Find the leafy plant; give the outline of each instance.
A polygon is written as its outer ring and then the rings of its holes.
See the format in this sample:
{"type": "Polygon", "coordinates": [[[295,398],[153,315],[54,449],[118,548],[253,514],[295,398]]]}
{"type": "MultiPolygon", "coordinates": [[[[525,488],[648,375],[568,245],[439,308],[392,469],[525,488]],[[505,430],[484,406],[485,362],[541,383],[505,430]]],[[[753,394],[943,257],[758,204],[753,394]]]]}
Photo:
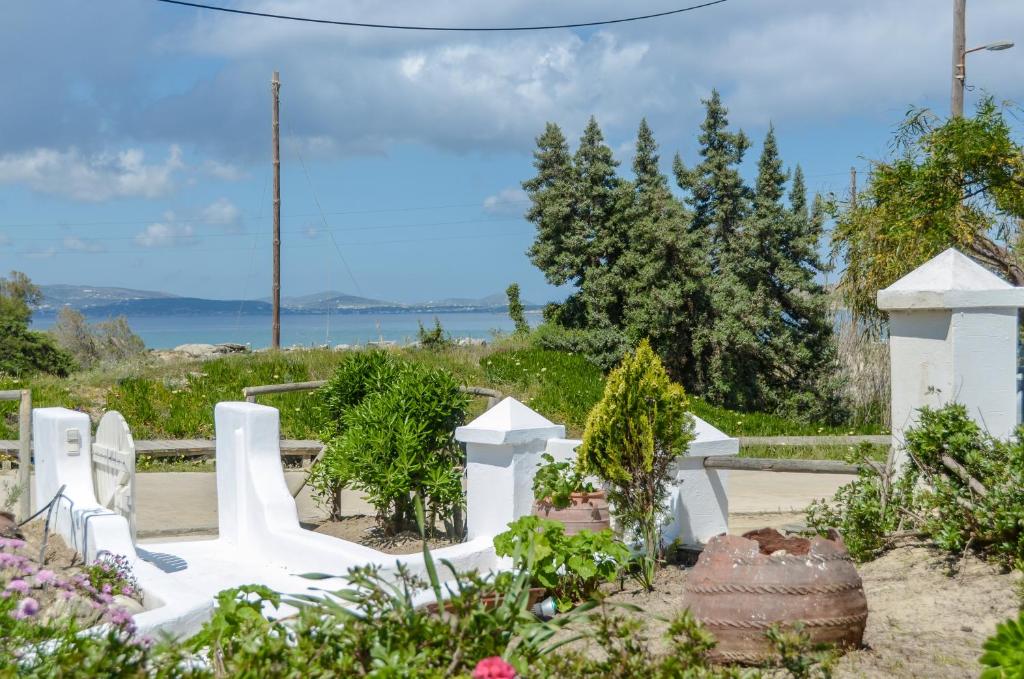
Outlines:
{"type": "MultiPolygon", "coordinates": [[[[856,561],[866,561],[874,558],[890,546],[889,536],[901,528],[906,518],[905,512],[913,502],[913,492],[917,474],[907,473],[896,484],[890,484],[878,465],[863,464],[859,467],[857,479],[839,488],[831,500],[814,500],[806,511],[806,521],[809,528],[822,535],[827,535],[829,527],[839,531],[850,554],[856,561]]],[[[861,454],[870,460],[869,444],[861,444],[861,454]]]]}
{"type": "Polygon", "coordinates": [[[939,409],[921,408],[918,424],[905,432],[905,445],[911,461],[899,479],[872,469],[862,471],[858,480],[841,488],[830,504],[816,503],[808,512],[808,523],[820,531],[833,526],[840,530],[852,554],[859,559],[871,558],[891,544],[894,534],[909,533],[927,538],[943,549],[960,555],[968,549],[1012,567],[1024,563],[1024,531],[1019,518],[1024,512],[1024,446],[1019,435],[1008,441],[996,440],[984,433],[979,425],[969,417],[963,404],[951,404],[939,409]]]}
{"type": "Polygon", "coordinates": [[[629,560],[630,554],[628,548],[615,538],[611,530],[607,529],[598,532],[584,531],[571,536],[565,535],[563,524],[533,516],[524,516],[509,524],[509,529],[493,538],[496,552],[500,556],[512,557],[515,571],[528,570],[535,585],[547,589],[556,598],[560,610],[569,610],[575,605],[592,597],[602,583],[614,581],[629,560]]]}
{"type": "Polygon", "coordinates": [[[571,495],[575,493],[595,493],[594,487],[576,467],[574,463],[570,461],[556,462],[551,454],[545,453],[541,456],[545,463],[539,465],[533,481],[533,493],[536,501],[547,503],[557,509],[567,508],[571,503],[571,495]]]}
{"type": "Polygon", "coordinates": [[[427,349],[435,350],[447,348],[453,344],[451,337],[445,331],[439,320],[435,315],[433,328],[427,329],[420,321],[417,335],[420,346],[427,349]]]}
{"type": "Polygon", "coordinates": [[[141,589],[132,571],[128,559],[122,555],[103,553],[94,563],[83,566],[82,570],[92,588],[100,593],[108,595],[121,595],[134,598],[141,598],[141,589]]]}
{"type": "Polygon", "coordinates": [[[981,679],[1003,679],[1024,676],[1024,612],[1016,619],[1010,619],[998,624],[995,633],[983,643],[983,652],[979,662],[985,667],[981,674],[981,679]]]}
{"type": "Polygon", "coordinates": [[[312,485],[322,500],[332,500],[340,488],[351,488],[364,492],[376,510],[379,522],[390,534],[415,527],[413,497],[423,498],[430,518],[428,528],[432,531],[438,517],[444,522],[450,534],[456,532],[454,517],[463,500],[460,467],[463,455],[453,439],[454,428],[463,421],[468,402],[455,380],[446,372],[371,354],[353,365],[343,365],[331,385],[335,400],[329,403],[341,410],[340,420],[327,428],[337,432],[327,443],[324,457],[311,476],[312,485]],[[360,399],[345,409],[339,404],[360,399]]]}
{"type": "Polygon", "coordinates": [[[693,436],[693,420],[686,411],[687,400],[682,387],[671,382],[660,360],[644,340],[609,376],[602,399],[591,412],[578,454],[578,463],[583,472],[595,474],[607,482],[610,502],[618,522],[629,533],[642,541],[644,552],[640,577],[645,587],[652,588],[655,564],[661,552],[660,520],[664,513],[669,481],[668,471],[674,459],[684,454],[693,436]]]}

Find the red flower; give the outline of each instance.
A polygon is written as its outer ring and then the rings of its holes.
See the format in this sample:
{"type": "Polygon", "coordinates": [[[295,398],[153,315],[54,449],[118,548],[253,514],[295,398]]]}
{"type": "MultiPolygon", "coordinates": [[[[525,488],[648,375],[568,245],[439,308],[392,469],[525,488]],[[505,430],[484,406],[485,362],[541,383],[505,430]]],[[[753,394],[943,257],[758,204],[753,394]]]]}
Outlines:
{"type": "Polygon", "coordinates": [[[473,679],[516,679],[516,672],[513,666],[498,656],[494,656],[480,660],[476,666],[472,674],[473,679]]]}

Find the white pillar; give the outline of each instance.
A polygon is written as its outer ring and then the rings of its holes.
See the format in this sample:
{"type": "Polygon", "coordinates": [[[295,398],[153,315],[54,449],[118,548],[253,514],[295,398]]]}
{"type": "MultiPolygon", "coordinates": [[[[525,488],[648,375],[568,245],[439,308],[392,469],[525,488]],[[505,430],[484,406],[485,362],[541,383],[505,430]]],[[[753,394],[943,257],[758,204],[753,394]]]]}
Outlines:
{"type": "Polygon", "coordinates": [[[685,455],[677,458],[672,471],[672,487],[668,498],[670,518],[662,533],[663,542],[668,545],[677,540],[684,545],[704,544],[712,537],[727,532],[729,511],[727,490],[728,470],[704,469],[704,458],[709,456],[736,455],[739,449],[738,439],[730,437],[694,415],[694,438],[685,455]]]}
{"type": "Polygon", "coordinates": [[[1024,289],[1012,286],[952,247],[877,294],[878,307],[889,314],[891,375],[891,410],[894,462],[897,468],[905,465],[904,432],[916,423],[918,410],[923,406],[939,407],[954,402],[963,404],[970,415],[992,436],[1006,438],[1012,435],[1017,425],[1017,378],[1018,308],[1024,307],[1024,289]]]}
{"type": "Polygon", "coordinates": [[[534,501],[532,486],[534,475],[550,439],[564,438],[564,426],[556,425],[513,398],[508,397],[469,424],[456,428],[455,439],[466,444],[467,460],[467,540],[503,532],[509,523],[524,515],[531,513],[534,501]]]}

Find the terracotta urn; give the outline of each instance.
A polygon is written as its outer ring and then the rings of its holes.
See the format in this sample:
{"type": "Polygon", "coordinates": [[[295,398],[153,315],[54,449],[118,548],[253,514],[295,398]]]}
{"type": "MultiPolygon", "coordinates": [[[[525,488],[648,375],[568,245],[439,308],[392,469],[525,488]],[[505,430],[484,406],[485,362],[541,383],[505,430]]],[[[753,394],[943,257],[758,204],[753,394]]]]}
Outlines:
{"type": "Polygon", "coordinates": [[[828,538],[785,537],[773,529],[762,529],[739,536],[722,535],[711,538],[684,584],[684,603],[719,642],[711,654],[717,662],[755,664],[771,658],[774,652],[764,633],[774,624],[787,629],[798,622],[814,643],[829,643],[847,649],[860,647],[869,611],[861,579],[838,533],[833,530],[828,538]]]}
{"type": "Polygon", "coordinates": [[[564,526],[566,535],[573,535],[585,530],[600,531],[610,527],[610,520],[608,503],[605,491],[576,492],[570,495],[570,503],[568,507],[561,509],[556,508],[548,501],[537,501],[534,506],[534,515],[543,518],[561,522],[564,526]]]}

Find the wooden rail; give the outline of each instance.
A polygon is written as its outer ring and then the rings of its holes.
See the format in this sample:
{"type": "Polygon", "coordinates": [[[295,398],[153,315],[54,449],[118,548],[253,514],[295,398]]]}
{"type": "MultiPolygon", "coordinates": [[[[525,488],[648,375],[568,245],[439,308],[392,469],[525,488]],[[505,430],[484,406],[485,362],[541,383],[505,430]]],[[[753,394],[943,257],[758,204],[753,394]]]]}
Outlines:
{"type": "Polygon", "coordinates": [[[843,446],[858,445],[864,443],[875,445],[891,445],[891,435],[883,435],[820,436],[744,436],[738,437],[741,447],[760,446],[790,446],[799,447],[822,446],[843,446]]]}
{"type": "Polygon", "coordinates": [[[704,468],[709,469],[718,469],[752,471],[802,473],[825,474],[849,474],[854,475],[858,473],[860,466],[840,461],[768,458],[747,458],[732,456],[709,456],[704,459],[704,468]]]}
{"type": "MultiPolygon", "coordinates": [[[[315,390],[324,386],[328,382],[325,380],[303,382],[253,386],[243,388],[242,392],[246,402],[255,403],[258,396],[268,394],[315,390]]],[[[488,398],[488,410],[505,397],[501,392],[489,388],[473,386],[459,386],[460,391],[467,394],[488,398]]]]}

